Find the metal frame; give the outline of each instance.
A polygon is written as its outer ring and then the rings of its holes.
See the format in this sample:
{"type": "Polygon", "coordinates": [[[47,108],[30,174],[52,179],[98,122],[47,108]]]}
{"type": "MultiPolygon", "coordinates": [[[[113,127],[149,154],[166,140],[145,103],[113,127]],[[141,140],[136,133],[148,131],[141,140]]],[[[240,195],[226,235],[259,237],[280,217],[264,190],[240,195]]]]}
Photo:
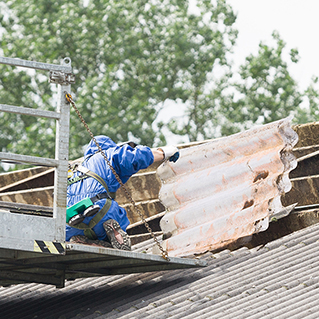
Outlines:
{"type": "Polygon", "coordinates": [[[169,262],[158,255],[145,254],[138,251],[129,251],[75,244],[66,244],[66,255],[41,254],[30,252],[16,251],[0,248],[0,286],[6,286],[14,284],[27,283],[37,283],[52,284],[59,288],[65,287],[65,280],[72,280],[79,278],[138,273],[203,267],[207,265],[206,260],[180,258],[172,257],[169,262]],[[1,261],[5,259],[5,263],[1,261]]]}
{"type": "MultiPolygon", "coordinates": [[[[55,75],[55,78],[59,79],[57,75],[65,75],[62,81],[54,80],[50,82],[58,84],[57,112],[34,109],[25,107],[0,104],[0,111],[46,118],[56,120],[55,153],[55,159],[0,152],[0,160],[19,163],[55,167],[53,211],[53,218],[30,215],[25,215],[4,211],[0,211],[0,248],[24,250],[27,251],[37,251],[37,242],[44,242],[61,243],[63,248],[65,247],[65,219],[67,196],[67,182],[69,135],[70,107],[65,98],[65,92],[70,93],[71,89],[70,81],[65,80],[72,75],[71,58],[65,58],[60,65],[42,63],[12,58],[0,57],[0,64],[4,64],[18,67],[22,67],[37,70],[46,70],[55,75]]],[[[65,249],[62,249],[51,253],[65,253],[65,249]]]]}
{"type": "MultiPolygon", "coordinates": [[[[58,93],[57,112],[50,112],[15,106],[0,104],[0,111],[48,118],[56,120],[55,158],[53,159],[0,152],[0,160],[33,164],[43,166],[50,166],[55,167],[53,217],[37,216],[30,214],[20,214],[9,211],[0,210],[0,286],[31,282],[57,285],[55,287],[64,287],[65,280],[79,278],[119,274],[179,269],[186,268],[201,267],[207,265],[204,261],[181,258],[172,258],[168,261],[160,256],[142,253],[137,251],[131,252],[92,246],[71,244],[65,243],[65,232],[67,193],[67,183],[69,132],[70,108],[65,97],[65,92],[70,93],[70,85],[74,79],[71,66],[71,59],[65,58],[61,66],[0,57],[0,64],[6,64],[50,71],[50,83],[58,83],[58,93]]],[[[6,203],[4,207],[10,207],[10,203],[6,203]]],[[[28,205],[23,205],[23,209],[28,209],[28,205]]],[[[43,206],[35,206],[41,211],[43,206]]],[[[23,204],[19,205],[14,209],[19,209],[23,204]]]]}

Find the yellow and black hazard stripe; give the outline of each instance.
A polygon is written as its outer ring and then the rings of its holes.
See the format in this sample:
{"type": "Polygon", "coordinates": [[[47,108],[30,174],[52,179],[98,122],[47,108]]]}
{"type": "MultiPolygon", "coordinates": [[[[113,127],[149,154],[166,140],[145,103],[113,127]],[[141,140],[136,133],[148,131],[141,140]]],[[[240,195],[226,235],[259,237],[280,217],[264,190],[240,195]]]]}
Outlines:
{"type": "Polygon", "coordinates": [[[47,253],[54,254],[64,254],[65,252],[65,245],[64,243],[50,242],[48,241],[34,240],[34,251],[37,252],[47,253]]]}

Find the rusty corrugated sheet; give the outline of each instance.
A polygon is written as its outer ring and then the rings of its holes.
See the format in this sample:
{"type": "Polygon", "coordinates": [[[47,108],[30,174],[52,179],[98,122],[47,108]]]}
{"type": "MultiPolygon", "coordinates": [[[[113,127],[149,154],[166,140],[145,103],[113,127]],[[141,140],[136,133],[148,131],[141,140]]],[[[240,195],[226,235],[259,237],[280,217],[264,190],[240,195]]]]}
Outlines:
{"type": "Polygon", "coordinates": [[[167,211],[161,221],[161,226],[165,239],[162,245],[168,250],[169,256],[182,256],[199,253],[220,248],[239,238],[268,229],[269,219],[283,209],[280,198],[282,194],[289,191],[291,186],[288,173],[297,166],[297,162],[291,151],[298,140],[298,136],[291,128],[291,117],[282,120],[227,137],[215,140],[198,146],[182,149],[180,159],[175,163],[166,163],[158,168],[158,174],[163,184],[159,193],[159,197],[167,211]]]}

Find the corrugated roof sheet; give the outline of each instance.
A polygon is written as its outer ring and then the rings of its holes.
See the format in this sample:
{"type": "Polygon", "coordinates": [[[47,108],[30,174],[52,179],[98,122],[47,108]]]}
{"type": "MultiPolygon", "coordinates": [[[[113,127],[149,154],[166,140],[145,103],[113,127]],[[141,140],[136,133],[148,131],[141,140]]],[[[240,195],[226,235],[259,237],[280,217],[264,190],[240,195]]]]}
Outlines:
{"type": "MultiPolygon", "coordinates": [[[[267,236],[266,245],[251,249],[243,248],[233,252],[225,250],[217,254],[206,253],[201,259],[207,259],[209,267],[204,268],[140,274],[109,276],[94,278],[77,279],[66,283],[66,287],[61,289],[42,284],[22,284],[9,287],[0,287],[0,318],[28,318],[64,319],[83,318],[87,319],[100,318],[120,319],[159,318],[232,318],[236,319],[269,318],[290,319],[319,318],[319,307],[317,306],[319,297],[319,265],[318,248],[319,225],[312,226],[271,242],[267,235],[275,224],[278,228],[298,222],[299,218],[294,214],[272,224],[268,231],[254,235],[253,237],[267,236]]],[[[134,249],[141,251],[153,245],[153,240],[136,245],[134,249]]],[[[311,136],[315,138],[319,136],[316,129],[311,136]]],[[[319,211],[314,209],[313,213],[319,215],[319,211]]],[[[310,196],[305,193],[301,196],[310,196]]]]}
{"type": "Polygon", "coordinates": [[[160,272],[144,274],[123,275],[81,279],[69,282],[65,288],[60,289],[40,284],[22,284],[0,289],[0,318],[49,318],[122,319],[201,318],[218,319],[258,319],[263,318],[290,319],[319,318],[318,300],[319,296],[319,262],[318,247],[319,225],[314,225],[269,243],[264,246],[251,249],[243,248],[233,252],[225,250],[217,254],[207,253],[205,257],[208,263],[208,267],[198,269],[178,270],[170,272],[160,272]]]}
{"type": "Polygon", "coordinates": [[[182,149],[180,159],[175,163],[167,162],[158,168],[157,172],[163,184],[159,194],[160,199],[168,211],[162,219],[160,224],[166,239],[163,244],[171,256],[184,256],[216,249],[222,247],[239,238],[267,229],[270,217],[283,210],[280,198],[282,194],[290,190],[291,184],[288,174],[298,164],[292,153],[293,146],[297,143],[298,137],[290,126],[291,117],[282,120],[227,137],[215,140],[198,146],[182,149]]]}

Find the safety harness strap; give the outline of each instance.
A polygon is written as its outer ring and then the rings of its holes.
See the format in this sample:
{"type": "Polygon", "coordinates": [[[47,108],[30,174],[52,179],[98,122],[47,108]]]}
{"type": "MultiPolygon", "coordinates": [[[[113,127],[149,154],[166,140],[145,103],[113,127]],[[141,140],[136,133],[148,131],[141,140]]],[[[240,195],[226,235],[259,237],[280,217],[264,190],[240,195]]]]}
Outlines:
{"type": "Polygon", "coordinates": [[[71,185],[81,180],[90,177],[86,175],[80,175],[78,176],[77,176],[73,178],[68,180],[67,182],[67,186],[71,185]]]}
{"type": "Polygon", "coordinates": [[[83,230],[86,237],[93,240],[97,239],[97,236],[93,230],[93,229],[100,221],[105,215],[108,211],[112,203],[112,199],[115,199],[115,192],[110,193],[107,185],[103,179],[97,174],[91,171],[87,168],[81,165],[76,165],[75,169],[84,174],[85,177],[80,176],[76,181],[76,178],[72,179],[72,184],[80,180],[87,177],[91,177],[97,180],[105,189],[107,193],[98,194],[92,198],[91,197],[92,203],[96,201],[103,198],[107,198],[105,203],[101,210],[90,220],[89,225],[82,222],[76,225],[73,225],[72,227],[83,230]]]}
{"type": "Polygon", "coordinates": [[[100,200],[101,199],[110,198],[110,196],[106,191],[105,193],[101,193],[96,195],[95,196],[90,198],[92,202],[93,203],[94,203],[100,200]]]}
{"type": "Polygon", "coordinates": [[[97,174],[85,167],[81,165],[78,165],[76,169],[80,172],[88,176],[92,177],[98,181],[99,182],[100,182],[103,187],[108,191],[108,187],[103,179],[97,174]]]}
{"type": "MultiPolygon", "coordinates": [[[[116,193],[114,192],[109,192],[108,187],[104,180],[97,174],[85,167],[81,165],[77,165],[73,167],[75,169],[84,174],[84,175],[77,176],[74,178],[69,180],[68,182],[68,186],[79,181],[88,177],[91,177],[95,179],[104,187],[107,192],[107,193],[111,199],[115,199],[116,195],[116,193]]],[[[94,202],[93,199],[92,202],[94,202]]]]}
{"type": "Polygon", "coordinates": [[[99,212],[90,220],[89,224],[86,224],[82,222],[76,225],[72,226],[73,227],[75,228],[84,230],[84,234],[90,239],[94,239],[93,240],[97,239],[97,237],[93,229],[98,223],[105,215],[108,211],[111,206],[112,202],[110,199],[107,199],[106,203],[105,204],[99,212]]]}

